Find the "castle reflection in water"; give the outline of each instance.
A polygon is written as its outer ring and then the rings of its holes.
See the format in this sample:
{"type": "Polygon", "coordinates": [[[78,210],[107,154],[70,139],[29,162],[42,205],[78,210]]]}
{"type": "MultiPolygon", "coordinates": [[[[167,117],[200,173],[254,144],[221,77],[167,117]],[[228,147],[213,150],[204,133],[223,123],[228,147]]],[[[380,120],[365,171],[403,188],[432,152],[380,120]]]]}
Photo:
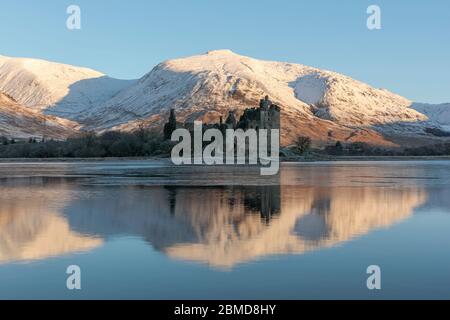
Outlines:
{"type": "Polygon", "coordinates": [[[223,173],[217,174],[196,172],[182,173],[172,181],[158,182],[157,179],[167,179],[164,172],[152,175],[153,182],[149,184],[134,173],[126,175],[94,178],[88,175],[82,178],[66,177],[4,178],[0,188],[0,264],[41,259],[78,252],[89,252],[102,246],[105,242],[118,237],[131,235],[145,240],[148,244],[172,258],[206,263],[215,268],[225,269],[271,255],[288,254],[298,254],[340,244],[379,228],[385,228],[404,220],[414,213],[414,209],[426,203],[428,195],[425,187],[413,181],[408,186],[401,186],[402,181],[394,181],[390,184],[366,184],[368,177],[391,174],[370,167],[360,169],[359,180],[349,181],[348,176],[355,173],[340,167],[303,170],[293,167],[283,167],[279,176],[265,185],[259,184],[240,174],[241,184],[228,184],[236,179],[235,173],[231,172],[226,182],[223,173]],[[192,183],[203,179],[203,173],[211,180],[206,183],[192,183]]]}
{"type": "MultiPolygon", "coordinates": [[[[280,213],[280,200],[281,202],[280,193],[280,185],[270,185],[268,186],[248,186],[243,188],[229,187],[225,187],[219,188],[225,193],[229,192],[230,196],[228,202],[231,210],[235,205],[237,200],[233,197],[239,192],[242,192],[242,203],[248,213],[258,213],[265,222],[269,223],[272,218],[273,217],[280,213]]],[[[168,201],[171,214],[174,215],[176,206],[177,196],[178,192],[183,192],[183,188],[172,186],[166,186],[165,188],[168,192],[168,201]]]]}

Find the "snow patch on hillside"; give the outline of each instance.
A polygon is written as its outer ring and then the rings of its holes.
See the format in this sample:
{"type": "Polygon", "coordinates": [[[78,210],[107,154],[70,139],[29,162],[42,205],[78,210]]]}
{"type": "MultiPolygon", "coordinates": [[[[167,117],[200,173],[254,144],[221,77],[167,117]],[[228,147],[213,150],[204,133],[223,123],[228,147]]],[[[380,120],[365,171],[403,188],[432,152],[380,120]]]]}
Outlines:
{"type": "Polygon", "coordinates": [[[322,77],[318,74],[310,74],[312,75],[307,75],[297,80],[295,84],[295,94],[298,99],[308,104],[318,105],[321,102],[325,95],[327,87],[327,79],[322,77]]]}

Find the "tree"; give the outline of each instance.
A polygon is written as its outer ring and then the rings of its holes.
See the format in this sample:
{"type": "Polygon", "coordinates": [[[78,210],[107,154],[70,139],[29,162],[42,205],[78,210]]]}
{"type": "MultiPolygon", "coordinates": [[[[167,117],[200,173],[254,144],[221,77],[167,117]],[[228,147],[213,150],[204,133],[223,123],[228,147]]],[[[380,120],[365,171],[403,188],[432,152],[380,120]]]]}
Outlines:
{"type": "Polygon", "coordinates": [[[173,132],[176,130],[176,126],[177,126],[176,122],[176,118],[175,114],[174,109],[171,109],[169,118],[168,123],[165,124],[164,129],[164,139],[166,140],[170,140],[173,132]]]}
{"type": "Polygon", "coordinates": [[[303,154],[309,150],[311,146],[311,140],[309,137],[301,136],[297,138],[296,145],[296,150],[301,154],[303,154]]]}
{"type": "Polygon", "coordinates": [[[348,147],[349,154],[355,156],[359,156],[367,154],[367,152],[369,149],[369,148],[365,143],[361,142],[352,142],[348,147]]]}
{"type": "Polygon", "coordinates": [[[338,155],[342,155],[343,151],[343,146],[341,142],[339,141],[337,141],[335,145],[335,154],[338,155]]]}

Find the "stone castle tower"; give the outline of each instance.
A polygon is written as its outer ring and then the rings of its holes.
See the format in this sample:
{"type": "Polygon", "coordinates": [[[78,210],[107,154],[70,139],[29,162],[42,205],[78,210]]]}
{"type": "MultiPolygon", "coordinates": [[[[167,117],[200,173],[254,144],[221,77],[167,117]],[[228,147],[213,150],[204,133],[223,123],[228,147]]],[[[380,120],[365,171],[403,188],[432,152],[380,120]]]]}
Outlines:
{"type": "Polygon", "coordinates": [[[280,129],[280,107],[272,103],[272,102],[267,95],[265,98],[260,100],[259,108],[249,108],[245,110],[238,123],[236,127],[244,130],[249,129],[280,129]]]}

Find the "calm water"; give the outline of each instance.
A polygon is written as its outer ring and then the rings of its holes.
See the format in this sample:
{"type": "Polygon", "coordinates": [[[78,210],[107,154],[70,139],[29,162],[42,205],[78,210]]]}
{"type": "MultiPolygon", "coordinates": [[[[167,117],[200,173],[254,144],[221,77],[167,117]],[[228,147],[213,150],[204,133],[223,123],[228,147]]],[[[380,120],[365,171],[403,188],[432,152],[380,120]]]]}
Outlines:
{"type": "Polygon", "coordinates": [[[48,298],[71,299],[85,298],[202,299],[415,298],[431,298],[450,299],[450,162],[370,162],[294,164],[283,164],[279,177],[261,178],[257,169],[231,168],[172,167],[166,162],[124,162],[72,163],[30,163],[0,164],[0,298],[48,298]],[[366,286],[366,268],[370,265],[380,265],[382,272],[382,291],[369,291],[366,286]],[[77,264],[82,269],[82,291],[66,290],[66,267],[77,264]]]}

